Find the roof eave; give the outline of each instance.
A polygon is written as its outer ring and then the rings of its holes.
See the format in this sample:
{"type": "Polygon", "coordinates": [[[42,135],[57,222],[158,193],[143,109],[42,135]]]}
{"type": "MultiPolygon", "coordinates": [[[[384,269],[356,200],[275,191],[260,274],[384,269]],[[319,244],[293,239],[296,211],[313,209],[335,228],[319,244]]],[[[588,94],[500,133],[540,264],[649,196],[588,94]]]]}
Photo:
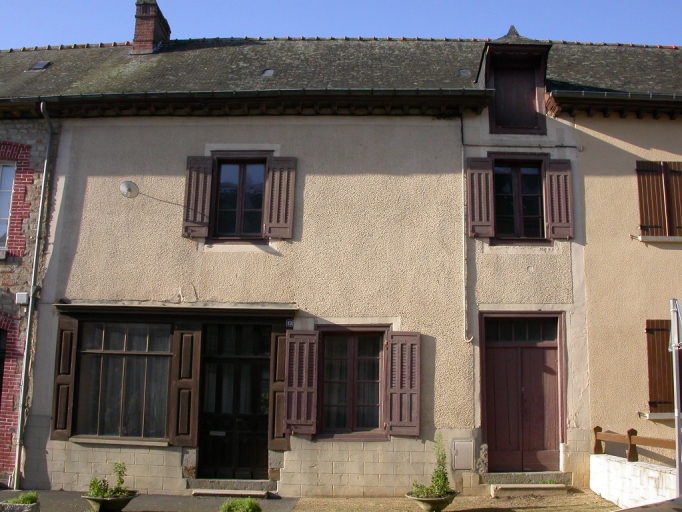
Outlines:
{"type": "Polygon", "coordinates": [[[621,118],[625,118],[629,114],[635,114],[639,119],[649,114],[656,119],[666,115],[671,119],[676,119],[682,112],[682,95],[678,94],[636,93],[629,92],[571,91],[554,90],[548,94],[546,103],[547,111],[556,118],[562,111],[573,117],[578,112],[586,113],[590,117],[596,113],[607,117],[616,112],[621,118]]]}

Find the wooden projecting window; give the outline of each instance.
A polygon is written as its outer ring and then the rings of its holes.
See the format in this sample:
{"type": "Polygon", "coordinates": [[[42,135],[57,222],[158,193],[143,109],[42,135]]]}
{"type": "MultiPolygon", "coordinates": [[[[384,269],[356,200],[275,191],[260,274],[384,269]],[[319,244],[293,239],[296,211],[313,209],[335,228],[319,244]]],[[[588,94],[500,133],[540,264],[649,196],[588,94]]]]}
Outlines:
{"type": "Polygon", "coordinates": [[[469,158],[468,163],[467,181],[468,189],[468,216],[470,236],[494,238],[507,241],[526,241],[552,239],[567,239],[573,237],[572,183],[570,160],[553,160],[540,156],[515,154],[511,155],[494,155],[490,158],[469,158]]]}
{"type": "Polygon", "coordinates": [[[654,413],[660,413],[673,412],[674,406],[673,373],[672,354],[669,350],[671,323],[669,319],[665,320],[646,320],[646,340],[648,367],[649,399],[649,412],[654,413]]]}
{"type": "Polygon", "coordinates": [[[293,215],[295,188],[296,159],[288,157],[274,157],[270,151],[220,151],[208,156],[188,156],[187,165],[185,205],[183,227],[183,236],[191,238],[207,238],[215,240],[249,240],[271,238],[291,238],[293,234],[293,215]]]}
{"type": "Polygon", "coordinates": [[[327,329],[321,327],[322,331],[288,331],[286,342],[286,363],[284,388],[285,412],[284,428],[287,433],[316,434],[329,437],[356,439],[385,439],[389,435],[419,436],[420,411],[420,334],[411,332],[394,332],[385,327],[348,327],[334,326],[327,329]]]}
{"type": "Polygon", "coordinates": [[[636,168],[638,183],[640,214],[640,235],[645,236],[661,236],[665,237],[682,236],[682,162],[659,162],[637,161],[636,168]]]}
{"type": "Polygon", "coordinates": [[[78,351],[77,406],[75,433],[81,435],[150,438],[166,438],[166,425],[169,375],[171,356],[171,329],[170,325],[148,324],[84,322],[82,326],[82,342],[78,351]]]}

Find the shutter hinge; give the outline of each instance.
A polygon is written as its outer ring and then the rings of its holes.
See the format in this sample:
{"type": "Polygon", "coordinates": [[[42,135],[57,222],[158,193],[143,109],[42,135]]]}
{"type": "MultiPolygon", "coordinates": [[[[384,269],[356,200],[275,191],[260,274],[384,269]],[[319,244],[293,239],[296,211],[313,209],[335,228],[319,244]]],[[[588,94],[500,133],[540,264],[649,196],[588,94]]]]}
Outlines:
{"type": "Polygon", "coordinates": [[[386,431],[387,431],[387,426],[388,426],[386,422],[384,422],[383,426],[383,430],[386,431]]]}

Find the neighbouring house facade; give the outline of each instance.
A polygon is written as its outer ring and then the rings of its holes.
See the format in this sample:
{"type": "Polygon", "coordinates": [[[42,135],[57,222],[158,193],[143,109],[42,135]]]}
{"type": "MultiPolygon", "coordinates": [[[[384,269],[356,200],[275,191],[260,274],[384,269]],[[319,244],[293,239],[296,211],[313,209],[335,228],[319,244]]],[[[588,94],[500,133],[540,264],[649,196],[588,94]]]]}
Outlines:
{"type": "MultiPolygon", "coordinates": [[[[662,120],[585,118],[556,91],[618,88],[612,73],[594,79],[582,64],[602,55],[602,47],[525,39],[514,30],[498,40],[256,39],[170,40],[170,27],[154,0],[138,0],[134,42],[2,52],[0,70],[17,81],[0,89],[2,120],[30,119],[41,127],[36,106],[43,100],[51,117],[59,120],[59,140],[50,181],[50,224],[42,265],[30,402],[21,475],[24,487],[84,490],[93,475],[110,474],[112,461],[127,462],[130,486],[149,493],[187,493],[204,487],[275,491],[284,496],[391,496],[404,494],[415,480],[428,483],[434,463],[433,439],[442,433],[455,486],[467,493],[484,492],[498,473],[554,472],[563,482],[588,485],[594,386],[591,321],[603,329],[598,289],[604,253],[588,244],[592,224],[611,203],[587,183],[600,178],[600,158],[617,148],[607,130],[622,130],[634,139],[662,120]],[[606,148],[588,149],[589,122],[606,148]],[[49,63],[34,75],[25,73],[36,61],[49,63]]],[[[634,68],[647,60],[640,47],[607,46],[634,68]]],[[[656,152],[635,159],[675,160],[656,152]]]]}

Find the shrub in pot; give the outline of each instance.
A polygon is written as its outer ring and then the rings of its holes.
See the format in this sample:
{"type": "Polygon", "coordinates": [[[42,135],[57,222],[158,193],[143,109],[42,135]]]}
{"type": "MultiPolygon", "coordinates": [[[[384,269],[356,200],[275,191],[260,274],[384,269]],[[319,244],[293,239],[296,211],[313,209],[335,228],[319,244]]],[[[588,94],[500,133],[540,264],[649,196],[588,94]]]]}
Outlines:
{"type": "Polygon", "coordinates": [[[117,461],[114,465],[114,472],[116,476],[116,485],[112,488],[106,479],[101,479],[93,478],[90,483],[89,488],[89,492],[81,497],[87,500],[95,512],[118,512],[124,509],[132,499],[138,496],[138,492],[134,490],[130,490],[123,486],[126,471],[126,467],[124,463],[117,461]]]}
{"type": "Polygon", "coordinates": [[[9,499],[4,502],[0,503],[0,512],[40,512],[40,505],[37,492],[33,491],[28,491],[30,492],[23,493],[16,497],[9,499]]]}
{"type": "Polygon", "coordinates": [[[441,511],[447,507],[453,500],[457,494],[450,486],[446,463],[446,454],[442,436],[439,432],[435,438],[435,443],[434,448],[436,455],[436,465],[432,474],[431,485],[427,486],[414,481],[412,491],[406,494],[407,497],[416,501],[423,510],[430,512],[436,512],[441,511]]]}

